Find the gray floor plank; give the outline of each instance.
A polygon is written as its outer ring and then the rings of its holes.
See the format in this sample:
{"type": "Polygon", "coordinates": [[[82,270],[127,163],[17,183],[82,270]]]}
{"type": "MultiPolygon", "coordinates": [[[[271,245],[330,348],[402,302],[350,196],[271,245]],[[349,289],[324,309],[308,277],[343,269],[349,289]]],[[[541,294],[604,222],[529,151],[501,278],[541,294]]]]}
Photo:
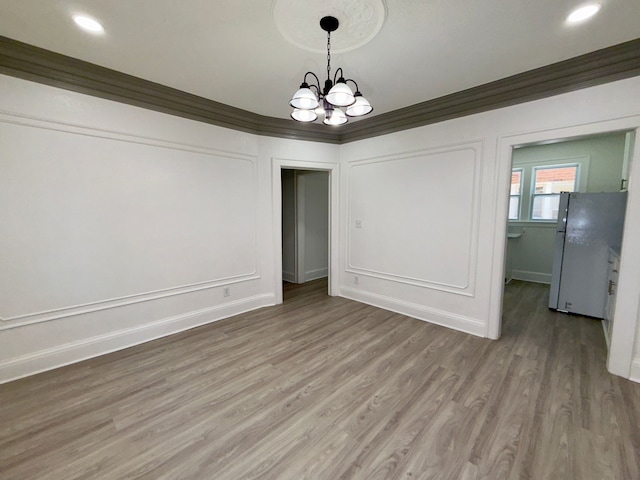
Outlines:
{"type": "Polygon", "coordinates": [[[327,297],[326,279],[302,285],[285,285],[285,304],[251,312],[108,355],[0,386],[0,478],[5,479],[234,479],[576,479],[640,479],[640,385],[609,374],[605,369],[606,349],[599,321],[547,310],[548,286],[513,281],[505,289],[503,336],[499,341],[485,340],[341,298],[327,297]]]}

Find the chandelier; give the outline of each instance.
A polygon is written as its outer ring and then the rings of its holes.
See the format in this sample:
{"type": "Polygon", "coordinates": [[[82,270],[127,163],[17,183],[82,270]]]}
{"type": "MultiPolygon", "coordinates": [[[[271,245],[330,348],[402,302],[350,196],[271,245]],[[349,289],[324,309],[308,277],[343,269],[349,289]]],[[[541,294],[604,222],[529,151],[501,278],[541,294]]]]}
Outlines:
{"type": "Polygon", "coordinates": [[[325,16],[320,21],[320,27],[327,32],[327,79],[324,83],[324,87],[321,91],[319,78],[312,72],[306,72],[302,83],[291,99],[290,104],[294,109],[290,116],[295,120],[302,122],[314,122],[320,115],[324,115],[323,123],[327,125],[341,125],[347,123],[349,117],[358,117],[370,113],[373,109],[369,102],[362,96],[355,81],[351,79],[344,79],[342,68],[336,70],[333,80],[331,80],[330,51],[330,33],[338,29],[339,20],[332,16],[325,16]],[[315,79],[315,83],[308,84],[307,79],[310,74],[315,79]],[[355,87],[355,94],[347,82],[353,83],[355,87]]]}

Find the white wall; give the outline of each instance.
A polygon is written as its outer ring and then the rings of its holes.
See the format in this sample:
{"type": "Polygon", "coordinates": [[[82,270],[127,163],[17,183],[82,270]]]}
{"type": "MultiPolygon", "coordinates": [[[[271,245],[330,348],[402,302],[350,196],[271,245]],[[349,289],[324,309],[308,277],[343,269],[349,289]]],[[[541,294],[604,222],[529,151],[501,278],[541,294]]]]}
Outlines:
{"type": "Polygon", "coordinates": [[[321,171],[298,171],[298,179],[302,186],[300,190],[303,197],[304,212],[299,224],[299,229],[303,229],[303,277],[300,281],[305,282],[321,278],[328,277],[328,242],[329,230],[328,226],[329,212],[329,194],[328,173],[321,171]]]}
{"type": "Polygon", "coordinates": [[[453,121],[344,145],[341,154],[343,160],[342,221],[344,225],[341,292],[345,296],[478,335],[485,335],[489,294],[488,281],[477,282],[490,270],[492,246],[491,233],[482,222],[481,213],[492,209],[489,202],[493,192],[485,190],[486,170],[490,164],[482,138],[473,134],[461,136],[453,121]]]}
{"type": "MultiPolygon", "coordinates": [[[[512,145],[640,127],[640,105],[630,99],[640,98],[640,78],[634,78],[554,97],[343,145],[341,149],[342,172],[341,223],[344,227],[341,239],[340,291],[342,295],[478,335],[494,338],[499,335],[508,195],[512,145]]],[[[634,337],[639,289],[634,289],[630,295],[617,303],[634,303],[632,326],[625,326],[627,336],[634,337]]],[[[632,244],[639,234],[640,217],[628,217],[628,230],[625,234],[632,244]]],[[[623,263],[627,262],[627,272],[640,268],[636,258],[623,248],[623,263]]],[[[640,203],[640,199],[630,186],[629,203],[640,203]]],[[[635,281],[632,273],[621,281],[631,287],[635,281]]]]}
{"type": "MultiPolygon", "coordinates": [[[[0,210],[3,255],[0,276],[10,292],[4,292],[0,306],[0,382],[103,353],[280,300],[281,296],[281,168],[330,170],[332,216],[330,224],[332,283],[333,292],[491,339],[498,336],[502,293],[507,206],[512,145],[640,127],[640,106],[629,99],[640,98],[640,78],[630,79],[507,108],[339,146],[253,136],[0,75],[0,165],[3,183],[0,210]],[[231,295],[224,298],[222,289],[229,286],[231,295]],[[205,261],[195,262],[189,252],[205,261]]],[[[629,377],[640,301],[640,255],[632,246],[640,243],[640,193],[633,189],[639,172],[632,170],[616,312],[609,369],[629,377]]],[[[637,344],[635,362],[640,366],[637,344]]]]}
{"type": "MultiPolygon", "coordinates": [[[[526,146],[513,151],[513,167],[524,167],[543,162],[570,161],[577,158],[587,159],[580,174],[586,177],[580,192],[615,192],[620,191],[626,134],[618,132],[613,134],[593,136],[565,142],[526,146]]],[[[508,240],[511,276],[515,279],[545,283],[551,282],[555,233],[555,222],[537,222],[509,221],[511,231],[525,233],[521,237],[508,240]]],[[[530,178],[524,177],[523,182],[523,199],[522,213],[525,217],[529,204],[527,195],[529,191],[530,178]]]]}
{"type": "Polygon", "coordinates": [[[516,149],[513,153],[513,166],[516,167],[523,164],[547,161],[569,161],[577,157],[588,157],[589,161],[588,168],[588,175],[584,192],[614,192],[620,190],[625,149],[626,134],[622,132],[617,132],[612,134],[591,136],[570,141],[565,141],[540,145],[531,145],[516,149]]]}
{"type": "Polygon", "coordinates": [[[107,352],[276,302],[271,199],[271,167],[273,155],[290,155],[303,160],[320,160],[330,153],[337,158],[337,147],[308,142],[267,139],[0,75],[0,319],[0,382],[107,352]],[[229,288],[229,297],[223,295],[223,288],[229,288]]]}

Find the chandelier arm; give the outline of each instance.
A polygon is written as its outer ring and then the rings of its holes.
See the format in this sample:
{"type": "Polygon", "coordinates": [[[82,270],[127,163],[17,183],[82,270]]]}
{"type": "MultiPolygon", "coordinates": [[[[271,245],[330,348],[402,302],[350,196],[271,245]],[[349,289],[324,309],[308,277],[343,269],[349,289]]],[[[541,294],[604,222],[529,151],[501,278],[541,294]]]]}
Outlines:
{"type": "Polygon", "coordinates": [[[352,82],[355,86],[356,88],[356,92],[359,92],[359,89],[357,83],[356,84],[355,80],[351,79],[347,79],[346,78],[345,83],[348,82],[352,82]]]}
{"type": "Polygon", "coordinates": [[[306,82],[307,84],[307,77],[308,75],[312,75],[315,78],[316,84],[311,84],[310,87],[315,87],[317,92],[320,93],[320,83],[319,79],[316,75],[316,74],[311,71],[308,71],[305,75],[303,80],[305,84],[306,82]]]}
{"type": "Polygon", "coordinates": [[[335,85],[337,83],[337,79],[339,79],[343,77],[343,71],[341,67],[337,68],[339,69],[336,69],[334,76],[333,84],[335,85]],[[338,72],[340,72],[340,76],[338,76],[338,72]]]}

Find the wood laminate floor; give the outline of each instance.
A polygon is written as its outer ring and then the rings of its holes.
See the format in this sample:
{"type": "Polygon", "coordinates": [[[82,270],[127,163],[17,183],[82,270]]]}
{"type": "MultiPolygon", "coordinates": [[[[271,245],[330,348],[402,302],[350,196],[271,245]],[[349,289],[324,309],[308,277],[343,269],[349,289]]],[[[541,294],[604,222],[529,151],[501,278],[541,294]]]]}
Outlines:
{"type": "Polygon", "coordinates": [[[515,281],[506,287],[503,335],[500,341],[486,340],[326,294],[326,282],[320,281],[285,288],[285,304],[266,308],[84,362],[0,386],[0,478],[4,479],[308,479],[329,480],[352,479],[572,479],[640,479],[640,385],[606,373],[603,332],[599,321],[549,311],[545,306],[548,287],[515,281]]]}

